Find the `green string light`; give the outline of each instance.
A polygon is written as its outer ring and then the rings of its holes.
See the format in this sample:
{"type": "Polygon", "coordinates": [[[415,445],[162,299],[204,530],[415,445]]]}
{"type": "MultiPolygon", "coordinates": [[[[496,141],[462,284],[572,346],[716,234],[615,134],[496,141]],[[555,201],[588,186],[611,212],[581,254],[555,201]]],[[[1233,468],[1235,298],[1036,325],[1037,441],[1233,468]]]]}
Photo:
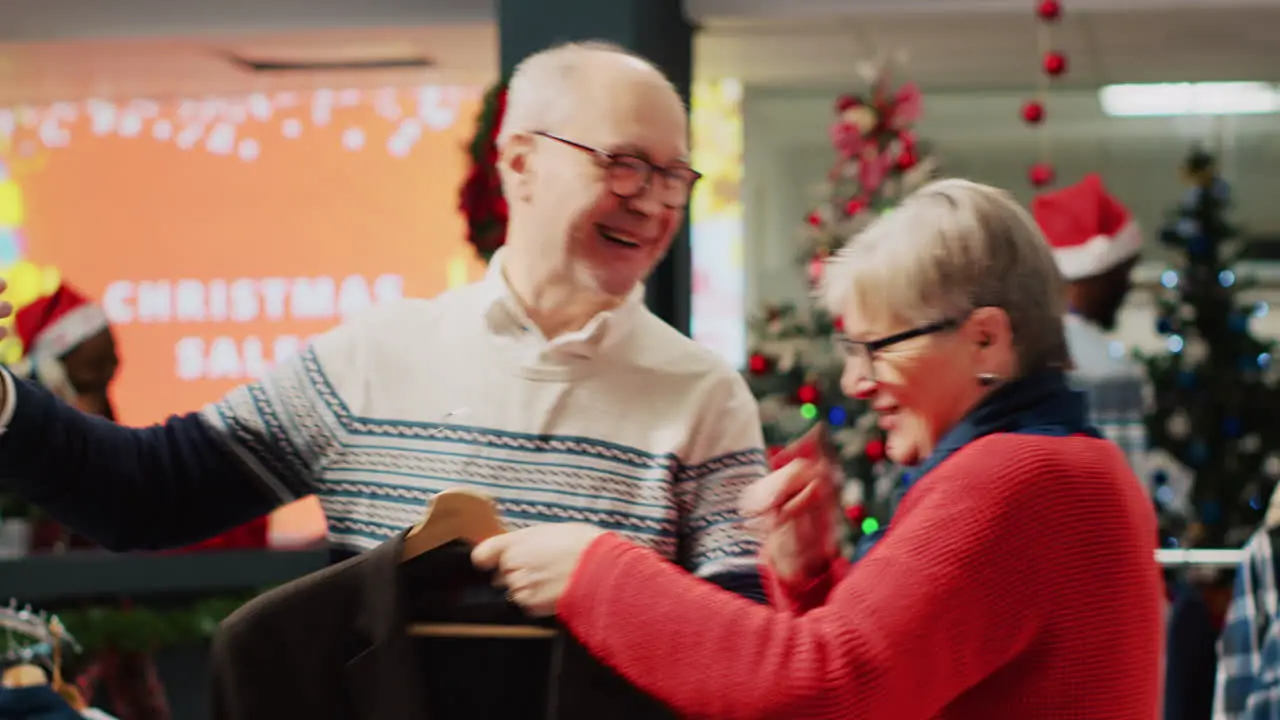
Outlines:
{"type": "Polygon", "coordinates": [[[815,404],[811,403],[803,403],[800,408],[800,413],[803,418],[807,420],[814,420],[818,415],[818,410],[815,404]]]}
{"type": "Polygon", "coordinates": [[[868,535],[874,533],[881,527],[877,519],[873,517],[869,517],[864,519],[861,525],[862,532],[868,535]]]}

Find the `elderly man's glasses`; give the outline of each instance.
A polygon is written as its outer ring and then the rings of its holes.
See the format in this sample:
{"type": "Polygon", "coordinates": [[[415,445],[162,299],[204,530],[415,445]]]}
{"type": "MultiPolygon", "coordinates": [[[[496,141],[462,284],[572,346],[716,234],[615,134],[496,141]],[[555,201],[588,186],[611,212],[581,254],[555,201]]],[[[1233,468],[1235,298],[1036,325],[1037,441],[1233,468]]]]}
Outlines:
{"type": "Polygon", "coordinates": [[[931,323],[877,339],[864,341],[854,340],[843,335],[837,336],[837,344],[848,358],[858,363],[863,370],[863,374],[871,380],[875,380],[874,361],[877,352],[891,346],[917,338],[954,329],[960,324],[958,320],[948,319],[931,323]]]}
{"type": "Polygon", "coordinates": [[[611,193],[623,199],[636,197],[652,186],[658,200],[667,207],[674,209],[687,207],[694,186],[701,177],[700,173],[686,166],[660,166],[640,157],[628,154],[610,152],[573,141],[547,132],[538,131],[531,134],[549,139],[594,155],[600,166],[605,170],[606,184],[611,193]]]}

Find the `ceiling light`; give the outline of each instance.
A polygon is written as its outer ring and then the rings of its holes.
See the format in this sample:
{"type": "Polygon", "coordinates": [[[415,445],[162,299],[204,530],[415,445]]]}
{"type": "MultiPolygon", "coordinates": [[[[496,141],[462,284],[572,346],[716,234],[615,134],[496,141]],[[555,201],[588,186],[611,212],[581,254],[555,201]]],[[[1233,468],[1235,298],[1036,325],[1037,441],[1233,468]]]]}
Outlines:
{"type": "Polygon", "coordinates": [[[1268,82],[1202,82],[1187,83],[1118,84],[1105,86],[1099,90],[1099,99],[1104,114],[1113,117],[1153,117],[1162,116],[1270,114],[1280,112],[1280,90],[1268,82]]]}

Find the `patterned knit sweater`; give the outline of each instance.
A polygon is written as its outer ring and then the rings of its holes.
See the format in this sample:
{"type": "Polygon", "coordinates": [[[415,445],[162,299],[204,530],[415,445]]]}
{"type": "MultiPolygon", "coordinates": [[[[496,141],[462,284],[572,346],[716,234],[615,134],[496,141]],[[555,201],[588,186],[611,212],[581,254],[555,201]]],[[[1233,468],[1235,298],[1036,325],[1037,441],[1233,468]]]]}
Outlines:
{"type": "Polygon", "coordinates": [[[685,717],[728,719],[744,718],[807,720],[847,718],[993,720],[1138,720],[1156,718],[1162,632],[1160,579],[1153,557],[1155,530],[1151,505],[1116,445],[1094,438],[996,434],[967,445],[938,466],[908,494],[884,540],[853,568],[836,563],[824,576],[802,584],[772,583],[777,609],[756,605],[687,575],[652,552],[606,534],[589,547],[558,609],[563,622],[592,652],[685,717]]]}

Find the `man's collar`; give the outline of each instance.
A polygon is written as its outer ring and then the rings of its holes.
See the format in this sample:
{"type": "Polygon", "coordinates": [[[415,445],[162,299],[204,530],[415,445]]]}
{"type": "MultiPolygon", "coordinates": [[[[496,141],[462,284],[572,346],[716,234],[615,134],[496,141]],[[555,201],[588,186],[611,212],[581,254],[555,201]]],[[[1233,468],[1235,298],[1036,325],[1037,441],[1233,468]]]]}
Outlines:
{"type": "MultiPolygon", "coordinates": [[[[514,336],[533,334],[541,339],[541,332],[531,320],[507,281],[503,270],[505,253],[501,248],[492,257],[482,283],[485,297],[484,316],[490,331],[496,334],[514,336]]],[[[597,314],[583,328],[560,336],[550,341],[548,345],[584,357],[593,357],[602,344],[610,335],[623,330],[635,321],[644,305],[645,287],[638,283],[621,305],[597,314]]]]}

